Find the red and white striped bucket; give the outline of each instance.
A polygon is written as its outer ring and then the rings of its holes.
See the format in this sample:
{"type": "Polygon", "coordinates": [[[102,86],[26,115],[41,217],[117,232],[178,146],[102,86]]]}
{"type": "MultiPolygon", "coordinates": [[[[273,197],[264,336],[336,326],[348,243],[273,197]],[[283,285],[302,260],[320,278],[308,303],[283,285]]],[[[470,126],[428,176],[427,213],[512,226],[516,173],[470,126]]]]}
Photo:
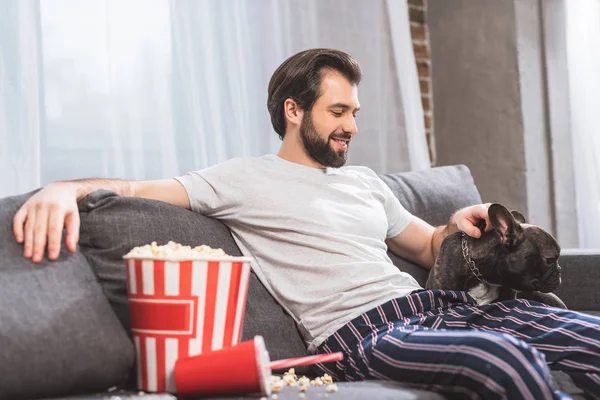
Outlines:
{"type": "Polygon", "coordinates": [[[125,255],[127,274],[129,305],[132,332],[136,351],[137,371],[137,385],[140,390],[151,392],[175,392],[173,369],[177,359],[201,354],[235,345],[240,341],[250,274],[251,257],[208,257],[181,260],[165,257],[145,258],[125,255]]]}

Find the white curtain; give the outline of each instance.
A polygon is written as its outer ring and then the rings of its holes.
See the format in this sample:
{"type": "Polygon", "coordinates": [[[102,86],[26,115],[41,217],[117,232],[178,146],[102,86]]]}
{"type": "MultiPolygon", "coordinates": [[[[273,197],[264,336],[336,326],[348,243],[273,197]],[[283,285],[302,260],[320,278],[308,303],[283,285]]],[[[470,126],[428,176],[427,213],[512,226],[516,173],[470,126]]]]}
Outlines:
{"type": "Polygon", "coordinates": [[[0,0],[0,197],[29,190],[39,185],[42,165],[40,148],[42,119],[41,112],[41,93],[40,78],[42,66],[40,56],[39,24],[38,20],[39,10],[37,2],[31,1],[8,1],[0,0]]]}
{"type": "Polygon", "coordinates": [[[359,133],[351,149],[349,163],[369,166],[381,174],[429,167],[416,69],[411,44],[406,1],[386,0],[85,0],[0,0],[0,197],[20,193],[57,180],[91,177],[138,179],[157,179],[175,176],[238,156],[256,156],[277,152],[281,141],[272,129],[266,105],[268,79],[279,64],[294,53],[311,47],[331,47],[350,52],[362,65],[364,77],[359,89],[360,102],[359,133]]]}
{"type": "Polygon", "coordinates": [[[566,24],[567,62],[569,74],[569,89],[575,182],[578,216],[579,240],[580,247],[589,248],[600,248],[600,0],[565,1],[566,11],[566,24]]]}

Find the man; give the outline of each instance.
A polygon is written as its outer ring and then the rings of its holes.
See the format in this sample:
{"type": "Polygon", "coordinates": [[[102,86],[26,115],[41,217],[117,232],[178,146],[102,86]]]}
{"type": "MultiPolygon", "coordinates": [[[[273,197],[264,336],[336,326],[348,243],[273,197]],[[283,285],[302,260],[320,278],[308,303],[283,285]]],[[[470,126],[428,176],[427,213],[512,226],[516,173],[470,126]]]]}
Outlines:
{"type": "Polygon", "coordinates": [[[349,146],[357,133],[356,118],[359,107],[357,88],[361,78],[360,66],[350,55],[334,50],[313,48],[290,57],[273,73],[268,90],[268,107],[274,129],[283,140],[279,154],[253,158],[238,158],[174,179],[139,182],[108,180],[84,180],[52,183],[32,197],[15,215],[14,231],[17,241],[24,244],[24,255],[39,263],[47,246],[49,259],[58,257],[62,228],[67,227],[66,247],[75,252],[79,229],[77,201],[98,188],[110,189],[122,195],[162,200],[224,221],[244,254],[255,257],[254,270],[265,286],[293,316],[311,352],[344,351],[345,359],[333,368],[319,367],[339,379],[390,379],[438,391],[451,396],[490,399],[547,399],[563,397],[550,384],[548,365],[566,371],[586,390],[600,397],[600,319],[520,301],[478,307],[465,292],[424,291],[410,275],[397,270],[387,255],[386,250],[431,269],[444,237],[459,230],[477,238],[481,235],[475,223],[487,218],[487,205],[477,205],[457,211],[446,226],[435,228],[408,213],[374,172],[365,167],[344,167],[349,146]]]}

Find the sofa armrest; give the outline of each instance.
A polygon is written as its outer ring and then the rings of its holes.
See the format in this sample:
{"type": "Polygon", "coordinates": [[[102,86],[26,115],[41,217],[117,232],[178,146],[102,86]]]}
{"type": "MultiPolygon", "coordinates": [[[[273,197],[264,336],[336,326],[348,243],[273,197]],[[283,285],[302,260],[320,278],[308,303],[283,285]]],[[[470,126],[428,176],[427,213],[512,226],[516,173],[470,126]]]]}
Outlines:
{"type": "Polygon", "coordinates": [[[600,249],[562,249],[559,263],[562,268],[562,282],[559,288],[555,293],[563,300],[570,309],[582,311],[600,311],[600,249]]]}

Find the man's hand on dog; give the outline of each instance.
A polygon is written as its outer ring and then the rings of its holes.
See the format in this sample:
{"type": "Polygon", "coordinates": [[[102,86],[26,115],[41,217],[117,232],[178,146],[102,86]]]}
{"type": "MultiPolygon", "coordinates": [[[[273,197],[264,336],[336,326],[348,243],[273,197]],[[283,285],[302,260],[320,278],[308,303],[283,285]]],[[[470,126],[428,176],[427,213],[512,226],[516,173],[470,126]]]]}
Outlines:
{"type": "Polygon", "coordinates": [[[491,231],[493,228],[489,219],[488,210],[491,204],[492,203],[484,203],[463,208],[455,212],[450,219],[448,225],[449,234],[461,231],[474,238],[479,238],[482,236],[480,229],[476,226],[479,220],[485,220],[486,223],[485,232],[491,231]]]}

